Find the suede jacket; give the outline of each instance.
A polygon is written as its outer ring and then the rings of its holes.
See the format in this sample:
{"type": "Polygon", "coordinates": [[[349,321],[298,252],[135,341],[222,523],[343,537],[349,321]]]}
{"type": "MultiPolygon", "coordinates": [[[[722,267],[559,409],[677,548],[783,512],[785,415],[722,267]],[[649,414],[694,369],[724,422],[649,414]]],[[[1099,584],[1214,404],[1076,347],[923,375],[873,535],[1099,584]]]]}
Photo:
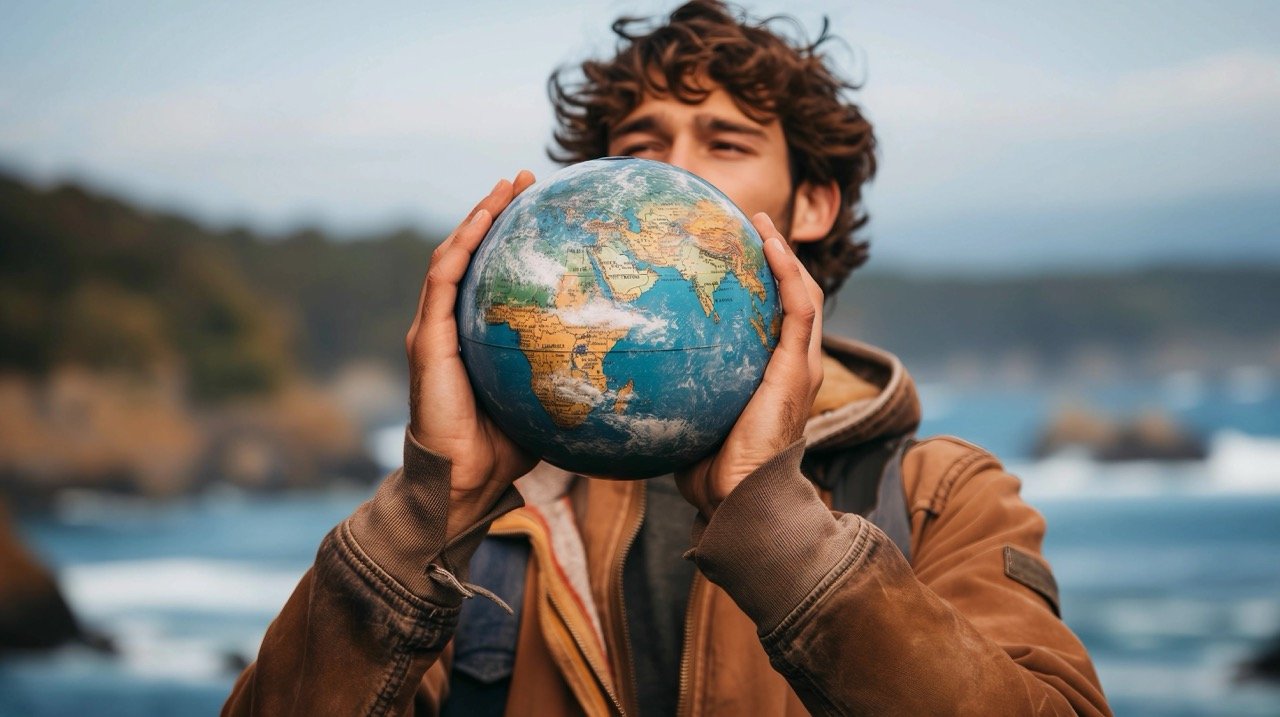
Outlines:
{"type": "MultiPolygon", "coordinates": [[[[1019,484],[990,453],[953,437],[938,437],[915,442],[902,457],[901,478],[910,524],[910,562],[871,520],[830,510],[830,495],[813,483],[857,447],[909,435],[919,423],[920,409],[911,379],[893,355],[849,340],[826,338],[825,350],[880,392],[810,418],[804,437],[757,469],[722,502],[710,520],[696,519],[688,556],[697,566],[685,620],[678,715],[1110,715],[1097,677],[1083,645],[1058,617],[1057,588],[1040,551],[1045,521],[1019,497],[1019,484]]],[[[622,565],[645,512],[645,483],[589,480],[541,464],[500,498],[484,519],[446,545],[442,537],[448,501],[449,462],[406,439],[404,466],[322,541],[317,558],[265,635],[256,661],[241,674],[223,710],[224,715],[435,715],[447,701],[454,637],[462,602],[484,590],[469,583],[471,557],[487,533],[527,541],[527,564],[505,715],[638,715],[626,630],[622,565]]]]}

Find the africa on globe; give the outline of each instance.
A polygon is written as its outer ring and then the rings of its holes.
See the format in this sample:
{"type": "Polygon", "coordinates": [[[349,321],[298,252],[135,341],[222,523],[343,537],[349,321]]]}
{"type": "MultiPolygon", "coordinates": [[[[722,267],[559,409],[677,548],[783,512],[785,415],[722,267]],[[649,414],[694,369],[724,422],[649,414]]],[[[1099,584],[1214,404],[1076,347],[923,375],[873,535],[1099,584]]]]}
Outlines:
{"type": "Polygon", "coordinates": [[[760,382],[779,333],[781,312],[760,236],[733,202],[704,180],[669,164],[634,158],[604,158],[570,166],[525,190],[499,215],[472,260],[457,297],[457,319],[462,357],[481,406],[510,438],[544,460],[569,471],[613,478],[643,478],[669,473],[710,453],[726,436],[760,382]]]}

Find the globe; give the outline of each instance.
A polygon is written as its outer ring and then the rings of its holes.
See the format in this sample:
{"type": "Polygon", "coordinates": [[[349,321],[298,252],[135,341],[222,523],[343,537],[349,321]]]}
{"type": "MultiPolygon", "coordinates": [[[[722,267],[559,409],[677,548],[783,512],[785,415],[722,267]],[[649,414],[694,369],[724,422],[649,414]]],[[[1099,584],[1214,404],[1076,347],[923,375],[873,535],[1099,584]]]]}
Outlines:
{"type": "Polygon", "coordinates": [[[613,157],[568,166],[525,190],[496,219],[473,258],[456,300],[461,354],[479,402],[506,435],[547,462],[576,473],[619,479],[645,478],[672,472],[710,453],[722,442],[758,385],[777,341],[781,317],[774,280],[766,264],[761,237],[734,203],[703,179],[673,166],[649,160],[613,157]]]}

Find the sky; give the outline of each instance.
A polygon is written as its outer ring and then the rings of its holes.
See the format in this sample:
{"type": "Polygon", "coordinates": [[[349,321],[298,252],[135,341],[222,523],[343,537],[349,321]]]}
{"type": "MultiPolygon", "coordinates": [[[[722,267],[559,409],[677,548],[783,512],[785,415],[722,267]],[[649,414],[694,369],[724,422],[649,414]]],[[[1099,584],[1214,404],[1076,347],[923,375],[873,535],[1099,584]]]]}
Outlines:
{"type": "MultiPolygon", "coordinates": [[[[0,168],[40,184],[73,178],[151,207],[180,210],[214,226],[244,225],[272,233],[313,225],[351,235],[410,225],[436,230],[452,225],[499,179],[527,166],[542,177],[555,168],[544,156],[553,124],[544,86],[550,69],[611,51],[610,21],[621,14],[652,16],[673,6],[652,1],[469,3],[166,2],[160,1],[0,3],[0,168]]],[[[833,62],[864,85],[853,97],[877,126],[881,168],[868,195],[874,256],[885,265],[923,268],[1089,266],[1172,260],[1280,260],[1280,26],[1280,3],[1268,2],[819,2],[747,3],[755,15],[787,11],[813,33],[826,15],[845,44],[829,46],[833,62]]]]}

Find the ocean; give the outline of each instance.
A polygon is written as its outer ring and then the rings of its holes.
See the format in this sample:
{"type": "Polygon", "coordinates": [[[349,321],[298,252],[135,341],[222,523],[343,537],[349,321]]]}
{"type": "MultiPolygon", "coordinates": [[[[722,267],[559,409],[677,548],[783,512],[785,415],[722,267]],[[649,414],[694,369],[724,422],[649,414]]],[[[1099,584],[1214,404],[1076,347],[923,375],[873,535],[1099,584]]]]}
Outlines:
{"type": "MultiPolygon", "coordinates": [[[[1116,714],[1139,716],[1280,716],[1280,686],[1235,681],[1238,665],[1280,635],[1280,393],[1270,385],[1204,387],[1195,392],[1179,379],[1143,387],[1101,388],[1071,397],[1113,410],[1161,409],[1210,436],[1208,460],[1186,464],[1134,463],[1104,465],[1070,454],[1033,462],[1026,449],[1047,412],[1064,401],[1062,392],[1031,388],[974,392],[923,386],[927,415],[921,434],[952,432],[993,449],[1024,482],[1024,495],[1049,521],[1045,549],[1062,590],[1064,617],[1090,650],[1116,714]]],[[[19,527],[34,549],[56,567],[69,598],[86,622],[116,637],[121,654],[110,658],[79,649],[0,661],[0,716],[217,714],[244,658],[253,656],[263,632],[309,564],[322,536],[366,497],[364,491],[261,497],[225,492],[159,505],[72,495],[54,514],[24,518],[19,527]]],[[[393,456],[395,427],[383,431],[381,441],[393,456]]]]}

